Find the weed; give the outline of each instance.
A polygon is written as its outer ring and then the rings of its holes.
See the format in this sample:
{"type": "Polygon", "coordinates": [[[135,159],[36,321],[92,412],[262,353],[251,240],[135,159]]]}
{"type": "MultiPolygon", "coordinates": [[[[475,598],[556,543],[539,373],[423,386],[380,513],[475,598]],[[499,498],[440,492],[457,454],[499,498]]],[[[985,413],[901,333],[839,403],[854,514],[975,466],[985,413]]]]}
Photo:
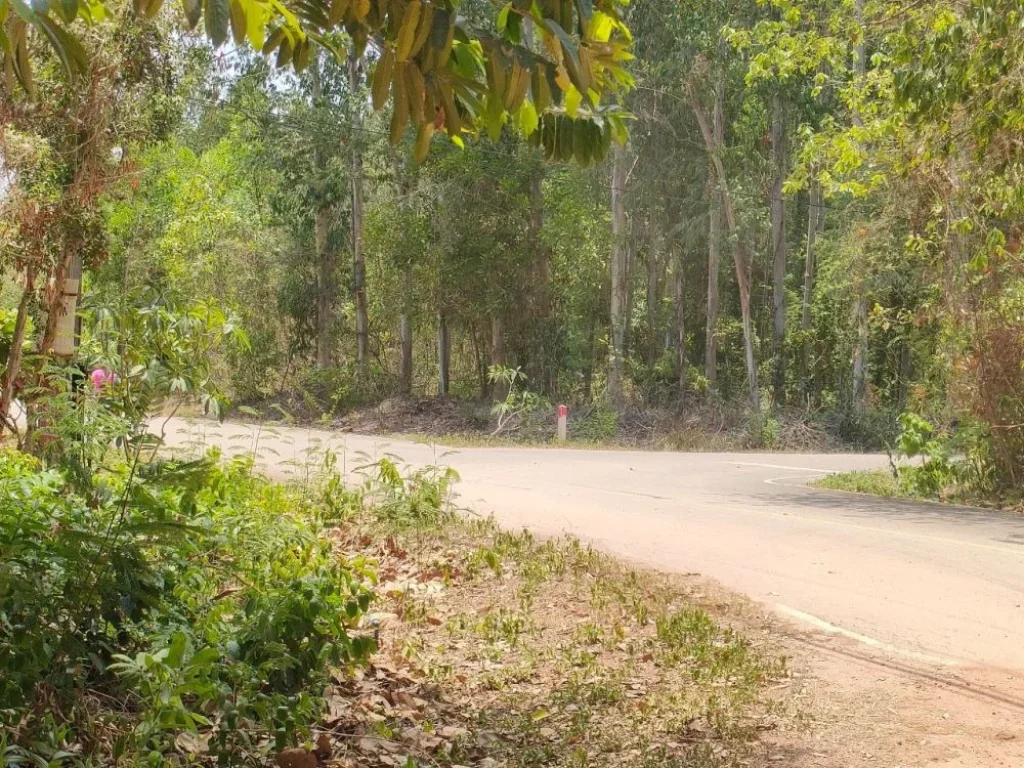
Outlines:
{"type": "Polygon", "coordinates": [[[517,646],[522,635],[528,631],[529,625],[529,617],[522,613],[504,608],[500,608],[485,615],[483,619],[477,626],[477,631],[486,642],[491,643],[502,641],[512,648],[517,646]]]}

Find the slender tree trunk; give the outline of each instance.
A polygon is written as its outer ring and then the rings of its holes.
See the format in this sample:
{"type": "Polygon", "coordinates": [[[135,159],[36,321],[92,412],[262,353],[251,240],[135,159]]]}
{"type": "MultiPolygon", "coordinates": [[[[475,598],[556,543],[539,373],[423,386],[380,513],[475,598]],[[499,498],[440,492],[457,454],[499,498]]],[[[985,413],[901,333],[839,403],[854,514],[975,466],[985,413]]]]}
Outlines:
{"type": "MultiPolygon", "coordinates": [[[[413,324],[414,300],[414,264],[411,255],[402,268],[402,305],[399,323],[400,359],[400,375],[399,388],[401,394],[408,396],[412,393],[414,373],[413,355],[414,351],[413,324]]],[[[414,167],[411,171],[402,166],[397,152],[392,151],[391,155],[396,183],[396,191],[400,198],[400,206],[405,213],[412,209],[412,191],[418,184],[418,175],[414,167]]]]}
{"type": "Polygon", "coordinates": [[[639,234],[634,231],[630,217],[626,215],[626,262],[624,283],[625,287],[625,303],[622,359],[624,365],[629,356],[633,343],[633,314],[635,294],[634,289],[638,248],[633,238],[639,234]]]}
{"type": "MultiPolygon", "coordinates": [[[[709,206],[708,255],[708,277],[705,356],[705,375],[713,389],[717,383],[717,327],[719,307],[719,273],[722,223],[722,198],[719,181],[712,166],[709,170],[710,201],[709,206]]],[[[719,74],[716,78],[714,93],[713,122],[712,135],[716,146],[724,146],[724,80],[719,74]]]]}
{"type": "Polygon", "coordinates": [[[854,285],[856,296],[854,307],[854,318],[856,333],[852,365],[853,370],[852,391],[854,412],[863,413],[867,407],[867,379],[866,366],[868,343],[868,317],[863,276],[858,276],[854,285]]]}
{"type": "Polygon", "coordinates": [[[587,337],[588,341],[587,348],[588,352],[587,357],[586,367],[584,371],[584,397],[589,403],[592,399],[593,388],[592,388],[594,371],[596,363],[596,319],[593,312],[589,312],[587,332],[587,337]]]}
{"type": "MultiPolygon", "coordinates": [[[[495,366],[507,366],[504,318],[500,313],[495,313],[491,319],[491,332],[490,365],[495,366]]],[[[500,402],[507,399],[510,389],[509,383],[504,381],[496,381],[491,388],[491,396],[495,401],[500,402]]]]}
{"type": "Polygon", "coordinates": [[[677,381],[678,379],[680,404],[684,402],[687,384],[687,367],[685,314],[685,288],[683,259],[680,252],[680,256],[672,260],[674,272],[676,337],[675,341],[676,353],[677,381]]]}
{"type": "Polygon", "coordinates": [[[413,381],[413,340],[412,314],[413,272],[411,263],[404,268],[403,285],[403,308],[400,321],[401,366],[400,373],[400,386],[402,394],[407,396],[411,394],[413,381]]]}
{"type": "Polygon", "coordinates": [[[544,168],[541,164],[536,172],[531,175],[529,191],[530,201],[530,216],[528,226],[528,238],[533,254],[535,327],[537,331],[536,344],[536,362],[533,367],[532,378],[534,385],[549,394],[553,391],[554,373],[554,362],[551,358],[550,340],[551,306],[551,251],[542,241],[542,234],[544,219],[544,203],[543,188],[544,168]]]}
{"type": "MultiPolygon", "coordinates": [[[[857,413],[864,413],[867,408],[867,385],[866,362],[868,355],[868,320],[864,254],[860,254],[858,258],[860,263],[855,266],[856,274],[854,285],[854,305],[853,312],[856,329],[856,335],[852,366],[852,386],[853,410],[857,413]]],[[[855,0],[855,12],[858,23],[862,31],[862,36],[855,53],[854,72],[856,83],[862,86],[866,72],[866,48],[863,35],[866,33],[864,21],[864,0],[855,0]]],[[[856,127],[862,125],[862,118],[858,111],[854,109],[853,122],[856,127]]]]}
{"type": "Polygon", "coordinates": [[[659,295],[659,278],[657,253],[658,237],[657,223],[654,212],[652,210],[648,228],[647,291],[647,328],[648,332],[647,347],[647,363],[651,368],[656,364],[659,352],[658,323],[659,295]]]}
{"type": "Polygon", "coordinates": [[[616,144],[613,150],[613,162],[611,190],[612,225],[613,247],[610,270],[611,278],[610,321],[611,327],[611,340],[608,369],[608,393],[614,407],[621,407],[624,403],[623,372],[627,302],[627,239],[624,197],[626,174],[627,152],[624,146],[616,144]]]}
{"type": "Polygon", "coordinates": [[[21,372],[21,366],[27,322],[28,309],[33,289],[34,273],[30,268],[26,273],[26,283],[19,303],[6,367],[2,384],[2,394],[0,394],[0,434],[8,424],[8,417],[14,398],[15,387],[21,372]]]}
{"type": "Polygon", "coordinates": [[[807,242],[804,270],[803,293],[801,313],[801,330],[804,338],[802,351],[800,375],[804,392],[810,394],[812,346],[810,335],[812,320],[811,313],[816,267],[816,253],[815,248],[819,225],[823,219],[819,215],[819,210],[822,206],[822,190],[820,182],[816,180],[811,183],[809,191],[807,242]]]}
{"type": "MultiPolygon", "coordinates": [[[[328,240],[330,223],[329,216],[323,193],[322,185],[318,185],[314,223],[315,258],[317,266],[316,328],[317,367],[322,369],[332,366],[332,346],[331,331],[333,265],[331,256],[328,251],[328,240]]],[[[319,52],[314,57],[310,68],[311,88],[314,107],[320,101],[322,94],[319,52]]],[[[323,168],[323,158],[318,150],[315,154],[315,161],[318,168],[323,168]]]]}
{"type": "Polygon", "coordinates": [[[53,354],[62,357],[69,357],[74,354],[75,340],[66,338],[67,334],[61,332],[70,316],[72,324],[76,313],[82,266],[81,258],[77,251],[77,244],[69,243],[64,246],[62,258],[54,273],[52,292],[48,297],[47,308],[47,316],[39,348],[40,352],[45,355],[53,354]]]}
{"type": "Polygon", "coordinates": [[[321,209],[316,212],[314,226],[316,256],[318,268],[318,285],[316,309],[317,341],[317,367],[328,368],[333,364],[331,330],[333,266],[328,250],[329,215],[325,209],[321,209]]]}
{"type": "Polygon", "coordinates": [[[727,229],[732,243],[733,258],[740,300],[749,395],[751,408],[756,413],[760,413],[760,399],[756,361],[754,353],[749,265],[735,213],[731,193],[728,187],[724,166],[721,156],[721,146],[716,144],[710,123],[702,106],[693,93],[689,92],[688,99],[701,131],[719,183],[727,229]]]}
{"type": "Polygon", "coordinates": [[[449,376],[450,368],[450,331],[447,318],[443,312],[438,316],[438,393],[439,397],[446,397],[449,393],[450,380],[449,376]]]}
{"type": "Polygon", "coordinates": [[[786,173],[786,149],[785,108],[781,94],[776,90],[771,99],[772,122],[771,131],[773,176],[772,181],[770,223],[773,260],[773,289],[774,311],[773,336],[773,400],[777,406],[785,403],[785,345],[786,324],[785,285],[787,250],[785,223],[785,209],[783,195],[783,185],[786,173]]]}
{"type": "Polygon", "coordinates": [[[351,144],[350,172],[351,180],[351,241],[353,261],[353,287],[356,321],[357,353],[357,370],[360,377],[365,377],[368,363],[368,344],[369,324],[366,294],[366,272],[364,255],[362,250],[363,206],[363,161],[359,143],[363,109],[358,96],[361,78],[361,63],[351,50],[348,57],[349,85],[354,104],[353,117],[353,130],[350,138],[351,144]]]}

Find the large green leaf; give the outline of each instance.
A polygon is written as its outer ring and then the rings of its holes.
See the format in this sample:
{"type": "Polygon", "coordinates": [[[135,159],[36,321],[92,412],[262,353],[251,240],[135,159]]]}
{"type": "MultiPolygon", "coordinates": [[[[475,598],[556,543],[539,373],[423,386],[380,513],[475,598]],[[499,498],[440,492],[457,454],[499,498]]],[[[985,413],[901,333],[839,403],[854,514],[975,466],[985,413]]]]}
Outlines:
{"type": "Polygon", "coordinates": [[[221,46],[226,40],[228,35],[230,12],[228,0],[203,0],[203,11],[206,33],[215,46],[221,46]]]}

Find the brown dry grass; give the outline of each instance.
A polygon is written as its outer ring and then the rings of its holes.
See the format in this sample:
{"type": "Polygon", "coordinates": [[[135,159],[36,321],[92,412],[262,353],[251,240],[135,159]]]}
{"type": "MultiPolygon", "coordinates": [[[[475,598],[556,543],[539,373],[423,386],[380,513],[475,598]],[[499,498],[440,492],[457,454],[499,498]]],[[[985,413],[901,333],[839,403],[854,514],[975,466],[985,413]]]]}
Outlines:
{"type": "Polygon", "coordinates": [[[339,550],[347,556],[371,556],[379,561],[383,601],[368,621],[378,628],[381,648],[369,670],[340,680],[330,693],[331,715],[325,725],[334,765],[622,766],[748,766],[771,758],[760,734],[778,727],[787,707],[772,694],[787,673],[764,633],[749,637],[726,626],[722,608],[698,583],[634,570],[573,540],[537,542],[528,534],[508,534],[488,522],[454,523],[442,531],[382,531],[378,525],[337,534],[339,550]]]}

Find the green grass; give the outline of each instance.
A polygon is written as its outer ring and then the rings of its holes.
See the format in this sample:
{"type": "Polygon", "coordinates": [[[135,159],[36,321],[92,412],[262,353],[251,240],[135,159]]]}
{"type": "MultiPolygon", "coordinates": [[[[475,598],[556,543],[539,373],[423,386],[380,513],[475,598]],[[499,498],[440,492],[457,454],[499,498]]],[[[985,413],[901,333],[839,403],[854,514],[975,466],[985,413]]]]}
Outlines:
{"type": "Polygon", "coordinates": [[[891,498],[912,498],[905,488],[889,470],[865,470],[833,474],[828,475],[812,483],[813,487],[874,495],[891,498]]]}

